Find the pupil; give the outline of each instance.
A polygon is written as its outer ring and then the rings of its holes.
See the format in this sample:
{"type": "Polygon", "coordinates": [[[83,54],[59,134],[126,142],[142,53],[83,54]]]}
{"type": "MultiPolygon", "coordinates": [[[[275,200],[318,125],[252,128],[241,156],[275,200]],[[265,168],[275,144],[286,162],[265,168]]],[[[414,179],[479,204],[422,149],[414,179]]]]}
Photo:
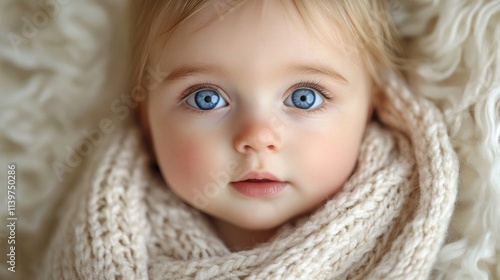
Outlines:
{"type": "Polygon", "coordinates": [[[211,102],[212,98],[210,96],[206,96],[204,99],[204,101],[208,103],[211,102]]]}
{"type": "Polygon", "coordinates": [[[301,88],[293,92],[292,97],[291,95],[292,101],[294,106],[301,109],[307,109],[311,108],[314,104],[315,100],[315,92],[309,89],[301,88]]]}

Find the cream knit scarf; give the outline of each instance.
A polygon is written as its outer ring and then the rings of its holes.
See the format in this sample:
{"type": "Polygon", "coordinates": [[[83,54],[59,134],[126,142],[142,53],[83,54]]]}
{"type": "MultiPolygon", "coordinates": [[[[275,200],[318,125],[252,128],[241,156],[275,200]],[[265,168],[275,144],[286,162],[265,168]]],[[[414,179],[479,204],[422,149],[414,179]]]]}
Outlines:
{"type": "Polygon", "coordinates": [[[145,149],[137,129],[130,129],[109,146],[91,175],[75,192],[74,199],[68,203],[47,254],[43,278],[53,279],[325,279],[425,279],[430,276],[435,259],[445,238],[456,195],[458,164],[440,114],[433,104],[413,95],[404,87],[395,83],[390,86],[377,109],[377,115],[383,125],[370,124],[360,151],[359,162],[354,173],[343,189],[308,217],[284,225],[270,242],[246,251],[230,252],[217,237],[204,215],[180,201],[168,188],[157,173],[152,170],[150,157],[145,149]]]}

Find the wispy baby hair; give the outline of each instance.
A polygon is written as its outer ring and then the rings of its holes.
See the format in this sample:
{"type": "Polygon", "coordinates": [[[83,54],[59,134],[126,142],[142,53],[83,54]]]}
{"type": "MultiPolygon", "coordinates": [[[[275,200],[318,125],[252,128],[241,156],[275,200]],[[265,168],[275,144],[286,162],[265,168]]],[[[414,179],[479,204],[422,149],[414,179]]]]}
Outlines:
{"type": "MultiPolygon", "coordinates": [[[[316,32],[318,36],[328,39],[329,30],[335,27],[339,29],[347,40],[349,48],[343,48],[342,51],[348,56],[355,54],[360,56],[372,77],[375,84],[380,87],[384,84],[386,73],[404,74],[404,55],[400,39],[397,35],[392,21],[387,0],[318,0],[314,1],[296,0],[280,0],[285,4],[293,5],[310,28],[312,32],[316,32]]],[[[140,86],[148,89],[145,80],[145,71],[153,46],[160,38],[167,40],[170,33],[180,24],[188,19],[202,9],[216,9],[219,19],[223,19],[224,15],[239,7],[246,0],[187,0],[183,1],[171,0],[143,0],[132,3],[132,68],[130,80],[132,87],[140,86]]],[[[269,0],[255,0],[257,4],[264,6],[269,0]]]]}

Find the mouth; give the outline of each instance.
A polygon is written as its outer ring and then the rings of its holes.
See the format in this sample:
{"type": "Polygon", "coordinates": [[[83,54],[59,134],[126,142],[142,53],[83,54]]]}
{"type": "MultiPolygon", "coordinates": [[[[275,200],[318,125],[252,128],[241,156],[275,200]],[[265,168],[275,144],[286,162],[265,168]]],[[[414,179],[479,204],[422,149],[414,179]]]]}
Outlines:
{"type": "Polygon", "coordinates": [[[273,197],[277,195],[284,189],[285,189],[288,183],[280,180],[272,174],[268,173],[250,172],[238,181],[232,182],[230,183],[233,188],[241,194],[248,197],[258,198],[269,197],[273,197]]]}

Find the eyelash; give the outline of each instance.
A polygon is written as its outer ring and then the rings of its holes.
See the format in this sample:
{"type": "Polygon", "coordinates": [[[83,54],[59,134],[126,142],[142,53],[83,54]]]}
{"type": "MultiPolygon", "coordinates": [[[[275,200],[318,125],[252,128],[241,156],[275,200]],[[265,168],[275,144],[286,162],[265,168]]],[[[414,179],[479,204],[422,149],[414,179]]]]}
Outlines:
{"type": "Polygon", "coordinates": [[[320,94],[326,99],[329,100],[333,98],[330,93],[326,90],[326,88],[322,86],[319,82],[315,81],[301,81],[303,82],[299,82],[297,85],[293,86],[293,91],[298,89],[301,88],[308,88],[312,89],[316,91],[320,94]]]}
{"type": "Polygon", "coordinates": [[[179,98],[179,102],[183,101],[185,99],[192,94],[199,90],[208,88],[216,91],[219,95],[222,90],[221,88],[215,85],[208,83],[200,83],[202,84],[197,84],[191,85],[183,92],[179,98]]]}
{"type": "Polygon", "coordinates": [[[320,106],[314,109],[310,110],[304,110],[298,109],[302,113],[313,115],[319,114],[330,107],[331,106],[330,102],[327,102],[327,100],[332,100],[333,96],[326,90],[326,88],[321,85],[320,82],[314,81],[310,80],[312,81],[302,81],[295,85],[293,88],[292,92],[300,88],[309,88],[314,90],[320,94],[326,100],[320,106]]]}
{"type": "MultiPolygon", "coordinates": [[[[185,102],[187,97],[199,90],[208,88],[211,89],[215,90],[217,93],[221,94],[222,90],[221,88],[213,84],[207,83],[202,83],[200,84],[193,84],[189,86],[188,87],[180,96],[178,100],[178,103],[185,102]]],[[[182,107],[190,112],[201,115],[206,115],[214,112],[214,110],[199,110],[195,109],[188,105],[186,105],[182,107]]]]}
{"type": "MultiPolygon", "coordinates": [[[[327,100],[333,99],[332,95],[317,81],[305,81],[305,80],[298,83],[292,87],[292,92],[300,88],[308,88],[312,89],[321,95],[327,100]]],[[[222,89],[214,84],[206,83],[197,84],[191,85],[180,95],[179,99],[179,103],[185,100],[189,96],[199,90],[208,88],[214,90],[218,93],[221,94],[222,89]]],[[[317,108],[310,110],[300,110],[308,113],[315,114],[319,113],[328,107],[329,104],[323,104],[317,108]]],[[[213,112],[213,110],[206,110],[208,111],[194,109],[189,106],[185,106],[189,110],[201,114],[205,114],[213,112]]]]}

